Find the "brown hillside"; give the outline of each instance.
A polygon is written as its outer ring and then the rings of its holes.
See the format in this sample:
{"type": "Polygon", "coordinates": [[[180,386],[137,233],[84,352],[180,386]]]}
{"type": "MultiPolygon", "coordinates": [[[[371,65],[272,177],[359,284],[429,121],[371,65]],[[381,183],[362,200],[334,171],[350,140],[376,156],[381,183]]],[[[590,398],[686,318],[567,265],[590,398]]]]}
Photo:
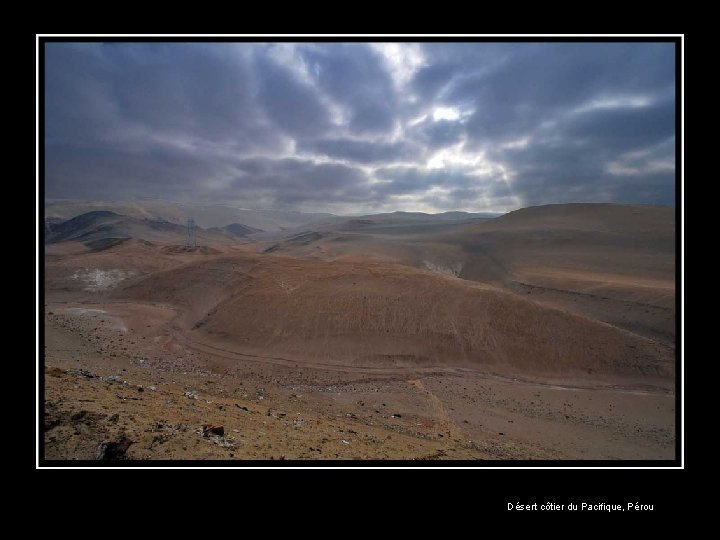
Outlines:
{"type": "Polygon", "coordinates": [[[362,366],[409,364],[440,366],[470,366],[494,372],[612,378],[643,377],[643,381],[673,378],[673,349],[610,326],[578,316],[545,307],[491,287],[396,265],[303,261],[273,257],[234,257],[194,263],[155,274],[115,292],[119,297],[181,305],[188,314],[183,323],[194,328],[191,339],[244,353],[276,356],[296,362],[340,363],[362,366]]]}

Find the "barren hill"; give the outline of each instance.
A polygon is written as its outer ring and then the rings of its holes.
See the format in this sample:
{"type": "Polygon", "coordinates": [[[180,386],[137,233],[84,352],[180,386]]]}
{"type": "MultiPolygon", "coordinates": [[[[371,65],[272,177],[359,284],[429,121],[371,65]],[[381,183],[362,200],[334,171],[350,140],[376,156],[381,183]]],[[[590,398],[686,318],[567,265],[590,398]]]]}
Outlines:
{"type": "Polygon", "coordinates": [[[186,204],[147,199],[121,202],[98,201],[46,200],[45,208],[46,216],[51,220],[61,219],[66,220],[81,214],[96,211],[110,211],[138,219],[147,219],[157,221],[168,221],[182,226],[188,218],[193,218],[199,226],[204,228],[223,227],[233,223],[240,223],[257,229],[269,231],[279,231],[285,228],[297,227],[310,222],[333,217],[332,214],[322,214],[275,210],[255,210],[221,205],[186,204]]]}
{"type": "MultiPolygon", "coordinates": [[[[46,231],[45,242],[49,244],[72,241],[86,243],[91,249],[95,249],[96,243],[111,240],[119,240],[131,238],[154,242],[172,244],[184,244],[187,240],[187,231],[186,226],[162,220],[152,219],[141,219],[103,210],[85,213],[56,224],[46,231]]],[[[234,223],[225,227],[208,229],[196,228],[196,237],[198,242],[204,244],[221,242],[234,242],[261,231],[239,223],[234,223]]]]}
{"type": "Polygon", "coordinates": [[[93,459],[102,441],[128,437],[130,459],[216,458],[489,459],[667,459],[674,455],[675,319],[673,211],[665,208],[606,205],[563,205],[527,209],[484,222],[476,218],[456,221],[367,216],[324,227],[294,229],[271,241],[254,240],[270,233],[252,233],[253,242],[224,230],[211,231],[217,240],[193,249],[165,234],[158,242],[118,236],[119,232],[147,230],[146,220],[109,213],[85,216],[68,225],[56,223],[62,240],[45,246],[46,395],[45,438],[46,456],[93,459]],[[205,427],[212,424],[224,434],[208,436],[205,427]]]}
{"type": "Polygon", "coordinates": [[[116,297],[183,305],[184,324],[192,328],[191,339],[232,352],[273,357],[297,363],[344,364],[357,367],[379,367],[391,365],[465,366],[506,374],[561,375],[600,380],[642,379],[656,383],[673,379],[673,349],[587,318],[545,307],[491,287],[402,266],[341,262],[301,261],[277,257],[239,256],[197,262],[161,272],[115,291],[116,297]]]}
{"type": "Polygon", "coordinates": [[[344,222],[334,230],[304,231],[304,237],[313,240],[300,244],[293,235],[267,244],[273,253],[296,257],[329,260],[370,260],[399,263],[504,288],[541,303],[591,317],[669,344],[674,343],[675,222],[673,209],[668,207],[606,204],[567,204],[525,208],[494,219],[465,222],[419,222],[411,226],[398,227],[382,226],[371,218],[344,222]]]}

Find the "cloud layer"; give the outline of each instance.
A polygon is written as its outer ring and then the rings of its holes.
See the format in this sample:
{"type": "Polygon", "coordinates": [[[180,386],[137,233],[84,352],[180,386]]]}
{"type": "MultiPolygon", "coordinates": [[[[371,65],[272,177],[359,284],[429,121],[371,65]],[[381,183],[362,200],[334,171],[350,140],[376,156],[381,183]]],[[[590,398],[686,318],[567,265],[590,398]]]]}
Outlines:
{"type": "Polygon", "coordinates": [[[552,202],[601,201],[674,204],[675,70],[673,44],[310,44],[52,44],[45,45],[46,197],[112,200],[151,197],[186,202],[222,203],[248,207],[356,213],[399,210],[442,211],[446,210],[499,211],[552,202]]]}

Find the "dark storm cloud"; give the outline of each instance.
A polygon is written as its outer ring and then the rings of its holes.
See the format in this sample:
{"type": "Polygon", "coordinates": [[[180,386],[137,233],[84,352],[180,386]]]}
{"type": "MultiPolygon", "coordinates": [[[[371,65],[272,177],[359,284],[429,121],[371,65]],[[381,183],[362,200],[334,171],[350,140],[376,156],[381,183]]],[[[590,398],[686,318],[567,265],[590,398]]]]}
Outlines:
{"type": "Polygon", "coordinates": [[[461,73],[460,67],[454,60],[453,62],[443,63],[427,66],[418,71],[413,80],[414,88],[421,98],[426,99],[434,99],[446,86],[452,82],[453,78],[461,73]]]}
{"type": "Polygon", "coordinates": [[[267,115],[278,126],[290,135],[301,137],[318,135],[323,133],[329,125],[329,117],[327,111],[320,102],[316,93],[312,87],[297,80],[289,70],[277,63],[260,56],[257,60],[256,67],[260,83],[259,100],[262,104],[267,115]]]}
{"type": "Polygon", "coordinates": [[[347,109],[349,116],[349,127],[353,132],[362,134],[392,131],[398,103],[390,76],[382,65],[378,54],[365,44],[337,44],[328,46],[300,46],[300,52],[311,75],[317,80],[318,86],[343,107],[347,109]]]}
{"type": "Polygon", "coordinates": [[[370,141],[341,138],[301,141],[297,149],[315,153],[337,159],[354,161],[365,164],[391,161],[414,157],[412,148],[407,143],[381,143],[370,141]]]}
{"type": "Polygon", "coordinates": [[[408,134],[418,141],[433,149],[455,144],[461,141],[465,132],[465,126],[460,122],[441,119],[439,120],[427,119],[408,129],[408,134]]]}
{"type": "Polygon", "coordinates": [[[496,176],[485,173],[468,174],[460,170],[446,169],[439,169],[427,171],[411,167],[389,167],[380,169],[376,173],[380,181],[373,185],[373,196],[379,200],[401,196],[416,195],[421,203],[443,211],[464,207],[467,201],[497,201],[503,204],[509,204],[513,194],[508,184],[496,176]]]}
{"type": "Polygon", "coordinates": [[[138,137],[137,131],[158,135],[198,139],[206,141],[230,140],[234,143],[252,146],[271,144],[275,134],[263,124],[254,99],[257,92],[248,63],[227,49],[203,45],[56,45],[47,46],[46,79],[47,139],[68,141],[80,139],[113,142],[130,130],[134,139],[138,137]]]}
{"type": "Polygon", "coordinates": [[[376,176],[382,181],[375,186],[377,191],[384,194],[402,194],[428,190],[434,187],[451,188],[461,187],[463,188],[473,184],[480,185],[485,185],[487,177],[463,173],[462,171],[449,169],[438,169],[426,171],[413,167],[389,167],[376,170],[376,176]]]}
{"type": "Polygon", "coordinates": [[[620,151],[631,148],[643,147],[671,137],[675,131],[675,121],[674,100],[667,100],[652,105],[637,107],[598,108],[590,112],[579,114],[572,121],[568,121],[562,135],[571,140],[582,141],[586,147],[620,151]]]}
{"type": "Polygon", "coordinates": [[[50,44],[46,45],[45,132],[47,196],[101,199],[144,197],[343,212],[375,210],[501,210],[548,202],[597,201],[674,203],[674,46],[667,44],[305,44],[50,44]]]}
{"type": "Polygon", "coordinates": [[[446,100],[471,103],[475,110],[468,122],[468,130],[471,136],[478,139],[506,137],[531,129],[544,119],[551,118],[591,100],[607,95],[653,94],[659,91],[667,92],[674,85],[674,71],[671,45],[602,44],[529,44],[520,46],[506,46],[495,51],[503,59],[494,67],[482,64],[476,74],[459,75],[447,92],[446,100]]]}
{"type": "Polygon", "coordinates": [[[302,200],[322,201],[327,200],[332,201],[355,200],[368,196],[367,179],[363,172],[354,168],[338,164],[317,164],[311,161],[296,159],[285,159],[277,160],[262,158],[240,161],[236,166],[240,174],[235,180],[235,186],[242,190],[256,190],[260,192],[267,192],[280,204],[302,200]]]}

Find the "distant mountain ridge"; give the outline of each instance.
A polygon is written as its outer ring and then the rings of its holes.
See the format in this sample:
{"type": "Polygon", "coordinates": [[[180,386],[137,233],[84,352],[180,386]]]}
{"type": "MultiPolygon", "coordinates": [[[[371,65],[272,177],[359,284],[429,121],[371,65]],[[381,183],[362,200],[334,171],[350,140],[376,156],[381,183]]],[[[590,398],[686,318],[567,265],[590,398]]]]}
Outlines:
{"type": "Polygon", "coordinates": [[[88,242],[110,238],[141,238],[147,240],[161,240],[184,237],[186,233],[186,228],[180,225],[161,220],[139,219],[126,216],[110,211],[102,210],[88,212],[52,226],[50,231],[46,234],[45,243],[51,244],[66,241],[77,241],[88,242]]]}
{"type": "Polygon", "coordinates": [[[206,229],[213,228],[221,228],[237,223],[253,229],[265,231],[279,231],[286,228],[296,227],[312,221],[333,217],[333,214],[321,213],[307,213],[288,211],[264,210],[252,210],[221,205],[208,205],[169,203],[158,201],[143,201],[121,202],[50,200],[45,203],[46,220],[67,220],[80,215],[96,211],[109,211],[132,218],[170,222],[183,227],[188,218],[192,218],[198,226],[206,229]]]}
{"type": "Polygon", "coordinates": [[[451,211],[434,214],[400,211],[389,213],[369,214],[358,216],[343,216],[327,213],[306,213],[294,211],[268,210],[254,210],[223,205],[211,205],[168,203],[154,200],[125,202],[50,200],[45,203],[46,222],[52,227],[53,223],[70,219],[80,215],[97,211],[109,211],[132,218],[166,221],[183,226],[188,218],[192,218],[198,226],[206,229],[227,227],[237,223],[256,231],[270,232],[301,228],[313,228],[318,224],[355,219],[371,218],[377,220],[384,220],[409,222],[414,220],[447,221],[458,221],[467,219],[496,217],[501,214],[451,211]]]}
{"type": "Polygon", "coordinates": [[[263,230],[238,223],[232,223],[232,224],[225,226],[221,228],[211,228],[207,231],[220,231],[230,235],[234,237],[246,237],[254,233],[263,232],[263,230]]]}

